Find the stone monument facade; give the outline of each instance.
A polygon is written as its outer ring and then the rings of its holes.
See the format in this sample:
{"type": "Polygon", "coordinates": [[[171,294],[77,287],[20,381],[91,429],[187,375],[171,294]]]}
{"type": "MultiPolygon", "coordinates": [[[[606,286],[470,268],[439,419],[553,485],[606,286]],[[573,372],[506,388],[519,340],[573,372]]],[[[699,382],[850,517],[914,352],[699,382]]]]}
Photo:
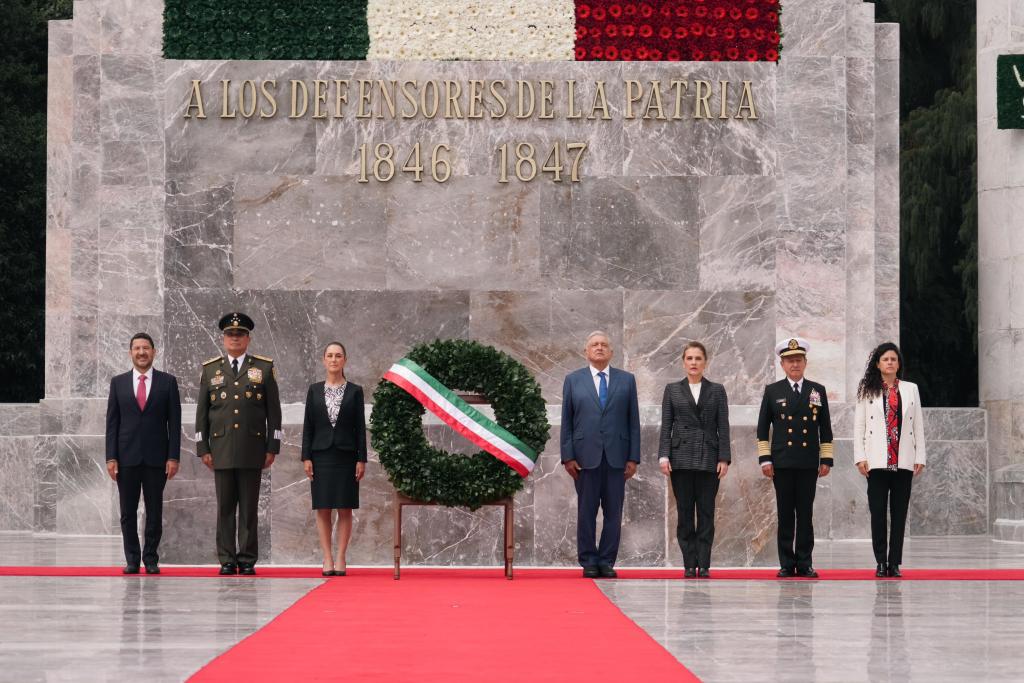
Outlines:
{"type": "Polygon", "coordinates": [[[977,0],[978,183],[979,369],[979,397],[989,416],[990,475],[993,483],[993,535],[1003,540],[1024,541],[1024,372],[1021,360],[1024,356],[1024,234],[1021,230],[1019,215],[1024,203],[1024,131],[1017,129],[999,130],[996,122],[996,59],[999,54],[1024,54],[1024,4],[1010,0],[977,0]]]}
{"type": "MultiPolygon", "coordinates": [[[[575,564],[575,500],[570,480],[559,467],[557,421],[562,377],[583,364],[583,338],[594,328],[611,333],[617,365],[636,373],[643,410],[644,465],[628,484],[620,565],[678,565],[672,496],[655,463],[663,385],[682,376],[678,357],[686,340],[701,339],[711,351],[707,376],[726,385],[732,408],[734,465],[720,492],[716,564],[774,564],[774,495],[757,467],[754,428],[761,389],[780,372],[771,351],[777,338],[799,335],[811,341],[809,376],[827,385],[836,427],[836,471],[818,485],[816,532],[820,538],[867,538],[866,487],[852,464],[852,400],[870,348],[899,335],[898,26],[874,23],[874,5],[856,0],[791,0],[786,5],[781,63],[237,62],[178,62],[161,59],[161,3],[76,0],[73,21],[51,23],[47,259],[46,399],[37,406],[7,407],[0,414],[0,496],[0,528],[63,533],[115,533],[117,495],[103,468],[103,417],[109,376],[128,369],[127,339],[141,329],[158,341],[158,367],[178,375],[191,422],[201,361],[219,353],[217,319],[228,310],[243,309],[257,321],[251,351],[275,358],[285,409],[285,447],[264,481],[260,548],[265,562],[314,563],[319,553],[299,451],[305,387],[321,377],[321,345],[337,337],[349,348],[349,377],[371,392],[388,366],[417,341],[466,337],[497,346],[521,360],[539,379],[553,420],[551,440],[516,503],[516,563],[532,565],[575,564]],[[577,81],[581,101],[591,103],[599,81],[608,84],[610,119],[500,120],[276,117],[220,118],[219,82],[299,81],[577,81]],[[697,82],[751,83],[758,117],[736,118],[738,100],[709,99],[709,117],[628,117],[623,97],[626,81],[668,83],[689,80],[688,108],[697,82]],[[526,142],[546,153],[554,144],[587,143],[580,182],[500,180],[500,145],[526,142]],[[451,178],[417,183],[401,173],[388,182],[361,182],[360,145],[393,144],[400,164],[414,145],[450,145],[451,178]],[[210,92],[205,121],[189,106],[196,79],[210,92]]],[[[929,475],[916,486],[909,533],[933,535],[985,533],[989,521],[986,417],[982,410],[928,410],[929,475]]],[[[499,513],[441,508],[407,512],[404,558],[424,564],[498,564],[502,546],[499,513]]],[[[213,562],[214,499],[212,475],[197,462],[188,424],[181,473],[167,487],[162,555],[168,562],[213,562]]],[[[351,564],[390,564],[391,487],[372,453],[349,558],[351,564]]],[[[452,449],[457,439],[439,424],[427,425],[432,438],[452,449]]]]}

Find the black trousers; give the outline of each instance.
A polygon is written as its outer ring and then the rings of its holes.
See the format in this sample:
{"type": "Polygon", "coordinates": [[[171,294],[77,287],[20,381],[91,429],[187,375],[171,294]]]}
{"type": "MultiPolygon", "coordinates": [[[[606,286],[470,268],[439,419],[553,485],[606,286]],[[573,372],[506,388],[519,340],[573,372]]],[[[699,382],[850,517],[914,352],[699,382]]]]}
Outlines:
{"type": "Polygon", "coordinates": [[[219,563],[255,564],[258,558],[258,506],[262,469],[215,469],[215,487],[217,499],[217,522],[216,541],[219,563]],[[236,510],[237,514],[237,547],[236,544],[236,510]]]}
{"type": "Polygon", "coordinates": [[[871,469],[869,473],[867,485],[868,502],[871,518],[872,542],[876,563],[902,564],[902,553],[905,530],[913,479],[913,471],[901,469],[893,471],[885,469],[871,469]],[[888,510],[888,545],[887,542],[887,506],[888,510]]]}
{"type": "Polygon", "coordinates": [[[158,548],[162,534],[162,500],[166,479],[166,471],[164,466],[155,467],[143,465],[118,467],[117,481],[120,507],[120,523],[126,562],[133,565],[158,563],[158,548]],[[144,501],[145,514],[144,547],[140,549],[137,525],[137,515],[140,493],[144,501]]]}
{"type": "Polygon", "coordinates": [[[814,538],[812,519],[817,480],[817,469],[775,469],[773,483],[776,494],[778,525],[777,539],[780,567],[787,569],[805,569],[811,567],[814,538]]]}
{"type": "Polygon", "coordinates": [[[672,469],[670,477],[677,508],[677,539],[684,558],[684,566],[689,569],[710,568],[710,558],[714,537],[714,524],[715,504],[719,483],[717,472],[683,469],[672,469]]]}
{"type": "Polygon", "coordinates": [[[588,469],[581,469],[575,483],[578,501],[577,542],[579,564],[584,567],[605,566],[612,567],[616,560],[619,546],[625,487],[624,469],[611,467],[604,456],[599,467],[588,469]],[[599,507],[603,513],[603,525],[599,543],[596,543],[596,520],[599,507]]]}

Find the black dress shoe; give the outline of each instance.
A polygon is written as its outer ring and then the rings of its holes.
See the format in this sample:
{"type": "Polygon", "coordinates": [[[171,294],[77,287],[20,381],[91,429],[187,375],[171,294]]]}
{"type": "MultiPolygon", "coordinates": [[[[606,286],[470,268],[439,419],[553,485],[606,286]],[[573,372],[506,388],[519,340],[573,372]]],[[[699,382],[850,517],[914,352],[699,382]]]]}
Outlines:
{"type": "Polygon", "coordinates": [[[796,575],[795,574],[794,570],[790,568],[781,568],[777,574],[777,578],[790,578],[796,575]]]}
{"type": "Polygon", "coordinates": [[[878,563],[876,569],[875,576],[878,578],[882,578],[887,576],[887,568],[885,563],[878,563]]]}
{"type": "Polygon", "coordinates": [[[684,578],[696,578],[697,574],[697,570],[693,568],[686,568],[684,572],[684,578]]]}
{"type": "Polygon", "coordinates": [[[238,573],[241,575],[245,575],[249,576],[256,575],[256,572],[253,564],[243,564],[239,563],[238,573]]]}
{"type": "Polygon", "coordinates": [[[601,575],[599,569],[595,566],[588,566],[583,568],[583,578],[597,578],[601,575]]]}
{"type": "Polygon", "coordinates": [[[610,566],[603,565],[598,567],[599,573],[600,578],[617,578],[617,572],[610,566]]]}
{"type": "Polygon", "coordinates": [[[127,575],[132,574],[139,574],[140,570],[140,564],[128,564],[122,569],[122,573],[127,575]]]}
{"type": "Polygon", "coordinates": [[[219,572],[220,575],[235,575],[237,572],[237,566],[233,563],[225,563],[221,565],[219,572]]]}
{"type": "Polygon", "coordinates": [[[797,569],[796,575],[803,578],[818,578],[818,573],[811,567],[801,568],[797,569]]]}
{"type": "Polygon", "coordinates": [[[145,565],[145,570],[147,574],[160,574],[161,571],[158,565],[154,563],[155,564],[149,564],[145,565]]]}
{"type": "Polygon", "coordinates": [[[898,564],[889,564],[887,570],[887,574],[889,577],[900,578],[902,577],[902,575],[898,564]]]}
{"type": "Polygon", "coordinates": [[[701,578],[709,578],[710,574],[709,573],[709,569],[707,568],[702,568],[698,570],[698,576],[701,578]]]}

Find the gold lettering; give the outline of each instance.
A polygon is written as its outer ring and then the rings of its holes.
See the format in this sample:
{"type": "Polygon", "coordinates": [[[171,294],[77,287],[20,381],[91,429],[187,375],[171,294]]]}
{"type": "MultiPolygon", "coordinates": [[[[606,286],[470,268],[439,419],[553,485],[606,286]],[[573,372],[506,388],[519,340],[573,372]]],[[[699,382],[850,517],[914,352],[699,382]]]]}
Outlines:
{"type": "Polygon", "coordinates": [[[197,111],[196,118],[205,120],[206,116],[201,91],[201,80],[192,80],[191,90],[188,104],[183,118],[192,118],[191,112],[194,107],[197,111]]]}
{"type": "Polygon", "coordinates": [[[313,82],[314,86],[314,112],[312,118],[317,119],[323,119],[327,117],[326,113],[322,109],[322,105],[326,105],[328,93],[327,89],[328,83],[326,80],[315,79],[313,82]]]}
{"type": "Polygon", "coordinates": [[[625,119],[634,119],[635,115],[633,111],[633,104],[638,102],[642,99],[643,93],[643,89],[639,81],[633,80],[625,80],[626,90],[627,97],[625,119]],[[634,87],[636,91],[634,95],[634,87]]]}
{"type": "Polygon", "coordinates": [[[299,118],[305,115],[308,107],[308,89],[304,81],[293,79],[291,81],[291,112],[288,118],[299,118]],[[298,94],[299,89],[302,91],[301,112],[298,108],[299,101],[298,94]]]}
{"type": "Polygon", "coordinates": [[[719,81],[720,87],[720,96],[721,94],[720,104],[719,119],[727,119],[728,117],[727,109],[728,97],[728,91],[729,81],[725,80],[726,81],[719,81]]]}
{"type": "Polygon", "coordinates": [[[552,106],[553,90],[553,82],[549,80],[540,80],[540,111],[538,117],[540,119],[550,119],[554,118],[554,111],[552,106]]]}
{"type": "Polygon", "coordinates": [[[381,106],[378,114],[378,118],[384,118],[384,110],[386,106],[392,120],[396,118],[396,109],[393,95],[397,82],[393,81],[387,82],[380,80],[378,83],[378,87],[381,97],[381,106]],[[390,92],[387,85],[390,82],[390,92]]]}
{"type": "Polygon", "coordinates": [[[707,118],[711,118],[709,103],[708,101],[712,91],[712,87],[709,81],[700,80],[695,81],[696,87],[696,93],[694,119],[707,118]],[[703,108],[704,114],[700,114],[703,108]]]}
{"type": "Polygon", "coordinates": [[[758,119],[751,88],[751,81],[744,79],[740,102],[736,114],[733,118],[738,118],[755,120],[758,119]],[[745,109],[749,111],[749,116],[746,115],[742,116],[740,115],[745,109]]]}
{"type": "Polygon", "coordinates": [[[334,118],[343,118],[344,114],[343,113],[344,107],[347,103],[347,92],[349,84],[349,80],[343,80],[335,79],[335,107],[334,118]]]}
{"type": "Polygon", "coordinates": [[[429,119],[435,118],[440,107],[440,89],[436,80],[426,81],[420,92],[421,108],[424,118],[429,119]],[[433,95],[432,102],[432,108],[428,109],[427,92],[428,86],[433,95]]]}
{"type": "Polygon", "coordinates": [[[489,89],[492,96],[501,106],[500,112],[496,113],[492,108],[489,115],[491,119],[499,118],[503,118],[506,114],[508,110],[507,101],[499,91],[505,89],[505,81],[499,80],[491,82],[489,89]]]}
{"type": "Polygon", "coordinates": [[[671,87],[676,91],[674,112],[672,118],[674,120],[678,120],[682,118],[682,99],[688,85],[687,81],[673,79],[671,82],[671,87]]]}
{"type": "Polygon", "coordinates": [[[244,80],[239,95],[239,111],[244,119],[252,117],[255,113],[257,105],[257,94],[256,85],[253,80],[244,80]],[[249,107],[246,103],[248,93],[249,107]]]}
{"type": "Polygon", "coordinates": [[[567,80],[568,102],[568,110],[566,116],[567,119],[578,119],[582,117],[582,112],[575,109],[575,80],[567,80]]]}
{"type": "Polygon", "coordinates": [[[529,81],[517,80],[517,109],[516,118],[523,119],[530,117],[533,113],[535,106],[535,92],[532,82],[529,81]],[[529,109],[524,111],[524,107],[525,95],[528,91],[530,99],[529,109]]]}
{"type": "Polygon", "coordinates": [[[232,82],[228,79],[224,79],[221,81],[222,85],[222,110],[220,118],[235,118],[236,115],[233,107],[229,113],[230,82],[232,82]]]}
{"type": "Polygon", "coordinates": [[[482,118],[483,114],[479,107],[482,103],[483,89],[484,81],[480,80],[469,80],[469,108],[467,114],[467,118],[482,118]]]}
{"type": "Polygon", "coordinates": [[[590,113],[587,118],[591,120],[597,118],[595,113],[599,108],[602,112],[601,120],[610,120],[611,118],[609,111],[607,99],[605,91],[605,85],[604,81],[595,81],[596,86],[594,99],[590,113]]]}
{"type": "Polygon", "coordinates": [[[667,118],[664,113],[660,91],[660,80],[650,80],[651,92],[648,98],[647,104],[643,118],[648,119],[654,118],[658,120],[666,120],[667,118]],[[656,110],[656,116],[651,116],[652,109],[656,110]]]}
{"type": "Polygon", "coordinates": [[[275,91],[277,83],[276,79],[268,79],[260,82],[260,90],[263,96],[269,101],[271,108],[268,112],[261,107],[260,114],[260,118],[271,118],[275,116],[277,112],[277,104],[273,89],[268,89],[267,84],[270,84],[275,91]]]}
{"type": "Polygon", "coordinates": [[[446,97],[444,118],[463,118],[459,104],[458,99],[461,94],[461,85],[458,81],[446,80],[445,87],[446,97]]]}
{"type": "Polygon", "coordinates": [[[372,112],[367,108],[371,107],[371,93],[372,81],[363,79],[358,79],[359,89],[359,97],[356,118],[371,118],[372,112]]]}
{"type": "Polygon", "coordinates": [[[417,81],[407,80],[402,82],[400,89],[402,95],[406,102],[412,106],[412,110],[408,113],[404,108],[401,115],[403,119],[414,118],[418,111],[418,106],[414,94],[407,89],[407,86],[412,85],[414,91],[417,87],[417,81]]]}

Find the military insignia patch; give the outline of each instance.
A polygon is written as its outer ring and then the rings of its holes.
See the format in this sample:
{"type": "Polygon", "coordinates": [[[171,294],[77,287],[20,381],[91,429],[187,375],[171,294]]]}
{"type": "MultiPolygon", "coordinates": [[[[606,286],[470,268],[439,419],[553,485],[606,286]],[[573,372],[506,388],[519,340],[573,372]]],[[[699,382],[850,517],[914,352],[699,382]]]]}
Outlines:
{"type": "Polygon", "coordinates": [[[822,406],[821,396],[819,392],[815,389],[812,389],[809,395],[809,404],[813,406],[822,406]]]}
{"type": "Polygon", "coordinates": [[[226,377],[222,374],[218,374],[211,378],[210,382],[211,386],[215,387],[219,387],[224,385],[226,381],[226,377]]]}
{"type": "Polygon", "coordinates": [[[263,379],[263,374],[261,368],[251,367],[248,370],[248,378],[250,382],[257,383],[262,383],[263,379]]]}

